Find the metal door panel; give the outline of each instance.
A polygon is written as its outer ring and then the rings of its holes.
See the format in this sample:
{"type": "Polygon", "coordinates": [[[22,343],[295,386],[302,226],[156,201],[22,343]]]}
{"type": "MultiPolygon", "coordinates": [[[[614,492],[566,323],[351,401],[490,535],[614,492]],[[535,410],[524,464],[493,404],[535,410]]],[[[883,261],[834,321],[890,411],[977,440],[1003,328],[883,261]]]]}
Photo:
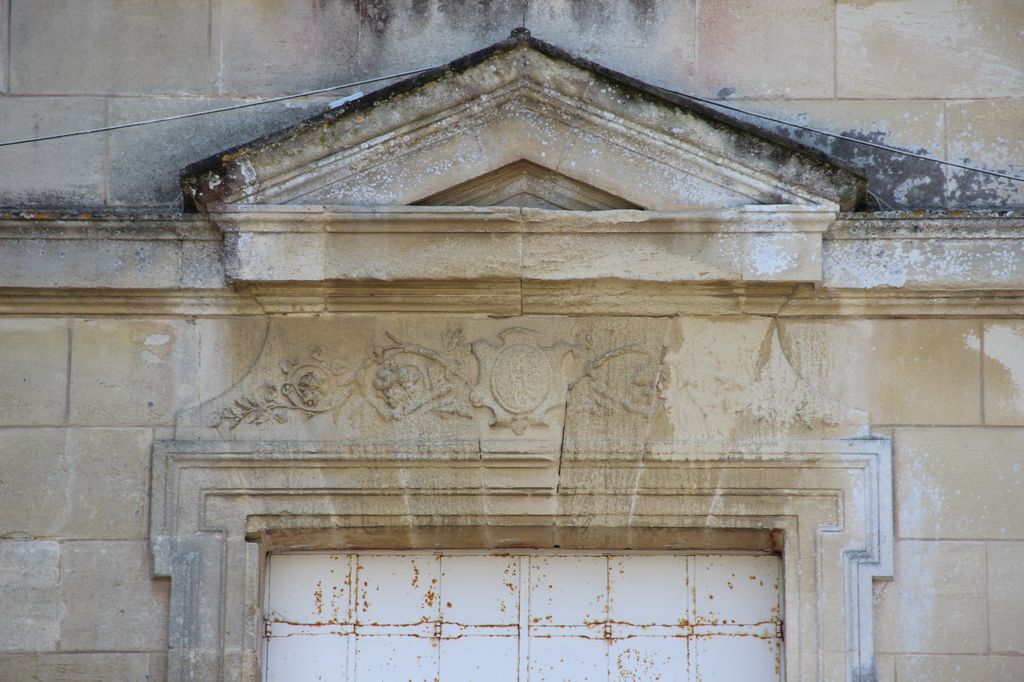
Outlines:
{"type": "Polygon", "coordinates": [[[275,555],[272,568],[268,576],[268,619],[294,623],[352,623],[349,557],[341,555],[275,555]]]}
{"type": "Polygon", "coordinates": [[[609,671],[608,680],[618,682],[688,682],[688,639],[683,637],[633,637],[627,639],[611,640],[609,647],[609,671]]]}
{"type": "Polygon", "coordinates": [[[443,597],[440,604],[444,622],[480,626],[514,625],[518,623],[519,583],[519,557],[469,556],[443,556],[441,560],[441,593],[443,597]]]}
{"type": "Polygon", "coordinates": [[[439,560],[436,555],[359,555],[356,568],[357,594],[357,623],[361,625],[395,625],[424,623],[437,620],[439,616],[439,601],[437,597],[439,578],[439,560]]]}
{"type": "Polygon", "coordinates": [[[356,636],[354,679],[358,682],[437,682],[439,665],[438,657],[439,649],[437,641],[431,638],[403,635],[356,636]]]}
{"type": "Polygon", "coordinates": [[[781,660],[780,639],[764,639],[752,636],[721,636],[719,637],[697,637],[694,641],[696,679],[705,682],[778,682],[781,678],[781,660]]]}
{"type": "Polygon", "coordinates": [[[677,626],[687,622],[690,610],[687,574],[688,557],[664,555],[613,556],[609,560],[609,606],[610,620],[614,623],[627,623],[631,625],[648,625],[677,626]]]}
{"type": "Polygon", "coordinates": [[[602,639],[588,639],[573,637],[535,637],[529,639],[529,671],[528,678],[529,682],[608,682],[608,643],[602,639]]]}
{"type": "Polygon", "coordinates": [[[440,644],[440,679],[456,682],[517,682],[519,678],[518,671],[518,650],[519,642],[517,636],[470,636],[456,639],[441,639],[440,644]]]}
{"type": "Polygon", "coordinates": [[[308,634],[303,636],[276,636],[269,639],[267,646],[267,657],[274,662],[265,678],[265,682],[293,682],[297,680],[304,680],[320,682],[334,682],[346,679],[346,673],[348,665],[348,637],[343,635],[323,634],[308,634]]]}
{"type": "Polygon", "coordinates": [[[267,679],[360,682],[411,680],[450,682],[604,682],[638,680],[673,682],[732,680],[781,682],[782,627],[779,558],[771,556],[577,552],[508,554],[453,552],[373,552],[332,555],[272,555],[265,608],[267,620],[267,679]]]}

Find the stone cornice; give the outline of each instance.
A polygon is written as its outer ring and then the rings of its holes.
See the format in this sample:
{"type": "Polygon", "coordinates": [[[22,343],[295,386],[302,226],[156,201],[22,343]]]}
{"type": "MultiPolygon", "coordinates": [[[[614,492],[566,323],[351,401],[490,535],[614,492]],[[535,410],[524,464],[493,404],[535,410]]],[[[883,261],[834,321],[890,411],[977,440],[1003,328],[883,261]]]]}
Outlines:
{"type": "Polygon", "coordinates": [[[592,314],[632,306],[642,314],[662,314],[780,310],[842,315],[850,304],[862,313],[877,304],[888,314],[1019,314],[1024,286],[1024,213],[1018,211],[842,213],[824,233],[825,216],[813,209],[797,209],[765,216],[756,210],[653,212],[555,212],[514,209],[428,208],[324,210],[318,207],[244,208],[207,216],[164,213],[14,210],[0,211],[0,306],[5,312],[30,314],[85,313],[250,314],[254,312],[377,310],[481,310],[497,314],[562,310],[572,300],[592,314]],[[443,252],[445,261],[418,275],[413,269],[387,279],[356,271],[348,278],[313,277],[304,281],[268,281],[230,287],[223,270],[225,237],[236,240],[242,225],[258,238],[355,239],[372,251],[380,242],[414,240],[411,255],[418,258],[432,244],[443,252]],[[703,239],[710,235],[725,242],[755,234],[759,237],[821,239],[822,280],[749,281],[740,277],[688,278],[685,272],[642,272],[634,279],[618,276],[614,268],[624,265],[623,251],[647,240],[703,239]],[[537,273],[520,270],[524,239],[565,241],[574,237],[590,247],[608,239],[613,246],[603,264],[588,275],[586,254],[560,243],[565,269],[537,273]],[[491,260],[507,255],[503,269],[486,270],[476,252],[491,260]],[[500,241],[514,240],[502,253],[500,241]]]}

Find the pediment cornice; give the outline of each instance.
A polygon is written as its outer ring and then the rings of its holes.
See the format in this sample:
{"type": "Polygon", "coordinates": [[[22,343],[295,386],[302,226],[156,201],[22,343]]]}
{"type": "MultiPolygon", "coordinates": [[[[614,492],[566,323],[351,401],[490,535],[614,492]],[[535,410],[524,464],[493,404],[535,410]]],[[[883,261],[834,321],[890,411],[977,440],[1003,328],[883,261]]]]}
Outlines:
{"type": "Polygon", "coordinates": [[[573,56],[517,30],[509,39],[445,65],[362,97],[312,119],[192,165],[182,178],[185,197],[200,211],[216,204],[315,204],[408,205],[512,163],[526,161],[620,197],[641,207],[659,210],[737,206],[751,204],[810,204],[848,210],[858,204],[864,192],[864,180],[815,152],[731,118],[698,103],[573,56]]]}

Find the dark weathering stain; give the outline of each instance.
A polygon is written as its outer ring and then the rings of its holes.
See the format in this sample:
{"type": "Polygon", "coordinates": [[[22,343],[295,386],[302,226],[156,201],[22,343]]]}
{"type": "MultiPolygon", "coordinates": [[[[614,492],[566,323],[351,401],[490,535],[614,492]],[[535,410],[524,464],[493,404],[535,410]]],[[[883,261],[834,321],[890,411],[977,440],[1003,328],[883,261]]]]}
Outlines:
{"type": "MultiPolygon", "coordinates": [[[[809,131],[778,126],[775,131],[794,140],[820,150],[861,170],[868,179],[868,188],[878,209],[944,208],[947,204],[945,193],[946,177],[941,164],[860,144],[851,140],[836,139],[809,131]]],[[[892,146],[887,140],[887,134],[880,131],[845,130],[839,134],[853,139],[892,146]]],[[[907,150],[921,154],[929,154],[927,149],[907,150]]]]}
{"type": "Polygon", "coordinates": [[[425,23],[433,12],[441,15],[449,26],[471,30],[475,26],[487,29],[499,23],[501,28],[509,30],[521,21],[525,0],[347,0],[354,2],[362,25],[380,37],[386,34],[392,22],[400,15],[408,15],[421,22],[425,23]]]}
{"type": "Polygon", "coordinates": [[[357,0],[356,5],[362,25],[379,35],[385,33],[392,19],[393,8],[394,4],[393,0],[357,0]]]}

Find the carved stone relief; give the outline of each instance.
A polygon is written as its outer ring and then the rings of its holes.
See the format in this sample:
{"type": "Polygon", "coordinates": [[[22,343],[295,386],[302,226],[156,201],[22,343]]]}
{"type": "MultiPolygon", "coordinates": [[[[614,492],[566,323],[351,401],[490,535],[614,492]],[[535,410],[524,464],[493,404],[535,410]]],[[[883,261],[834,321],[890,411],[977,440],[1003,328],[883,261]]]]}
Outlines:
{"type": "Polygon", "coordinates": [[[282,362],[259,386],[219,400],[210,422],[211,428],[230,432],[245,427],[265,427],[288,424],[292,417],[312,419],[330,415],[338,423],[356,399],[371,407],[383,422],[399,422],[418,413],[438,419],[482,419],[491,430],[507,430],[518,437],[530,431],[561,430],[570,393],[579,396],[582,406],[607,416],[619,413],[650,416],[659,404],[663,353],[652,352],[642,340],[611,347],[598,347],[589,333],[566,338],[521,326],[508,326],[468,342],[461,327],[449,326],[433,342],[410,342],[386,330],[384,343],[370,347],[352,368],[320,347],[311,349],[303,356],[282,362]]]}
{"type": "Polygon", "coordinates": [[[789,360],[775,325],[769,318],[524,318],[503,320],[407,318],[398,326],[368,315],[300,320],[275,319],[259,361],[231,390],[179,418],[178,433],[199,439],[384,442],[476,442],[485,452],[626,451],[637,454],[659,440],[728,440],[819,433],[847,436],[862,432],[868,415],[843,404],[807,382],[789,360]]]}

